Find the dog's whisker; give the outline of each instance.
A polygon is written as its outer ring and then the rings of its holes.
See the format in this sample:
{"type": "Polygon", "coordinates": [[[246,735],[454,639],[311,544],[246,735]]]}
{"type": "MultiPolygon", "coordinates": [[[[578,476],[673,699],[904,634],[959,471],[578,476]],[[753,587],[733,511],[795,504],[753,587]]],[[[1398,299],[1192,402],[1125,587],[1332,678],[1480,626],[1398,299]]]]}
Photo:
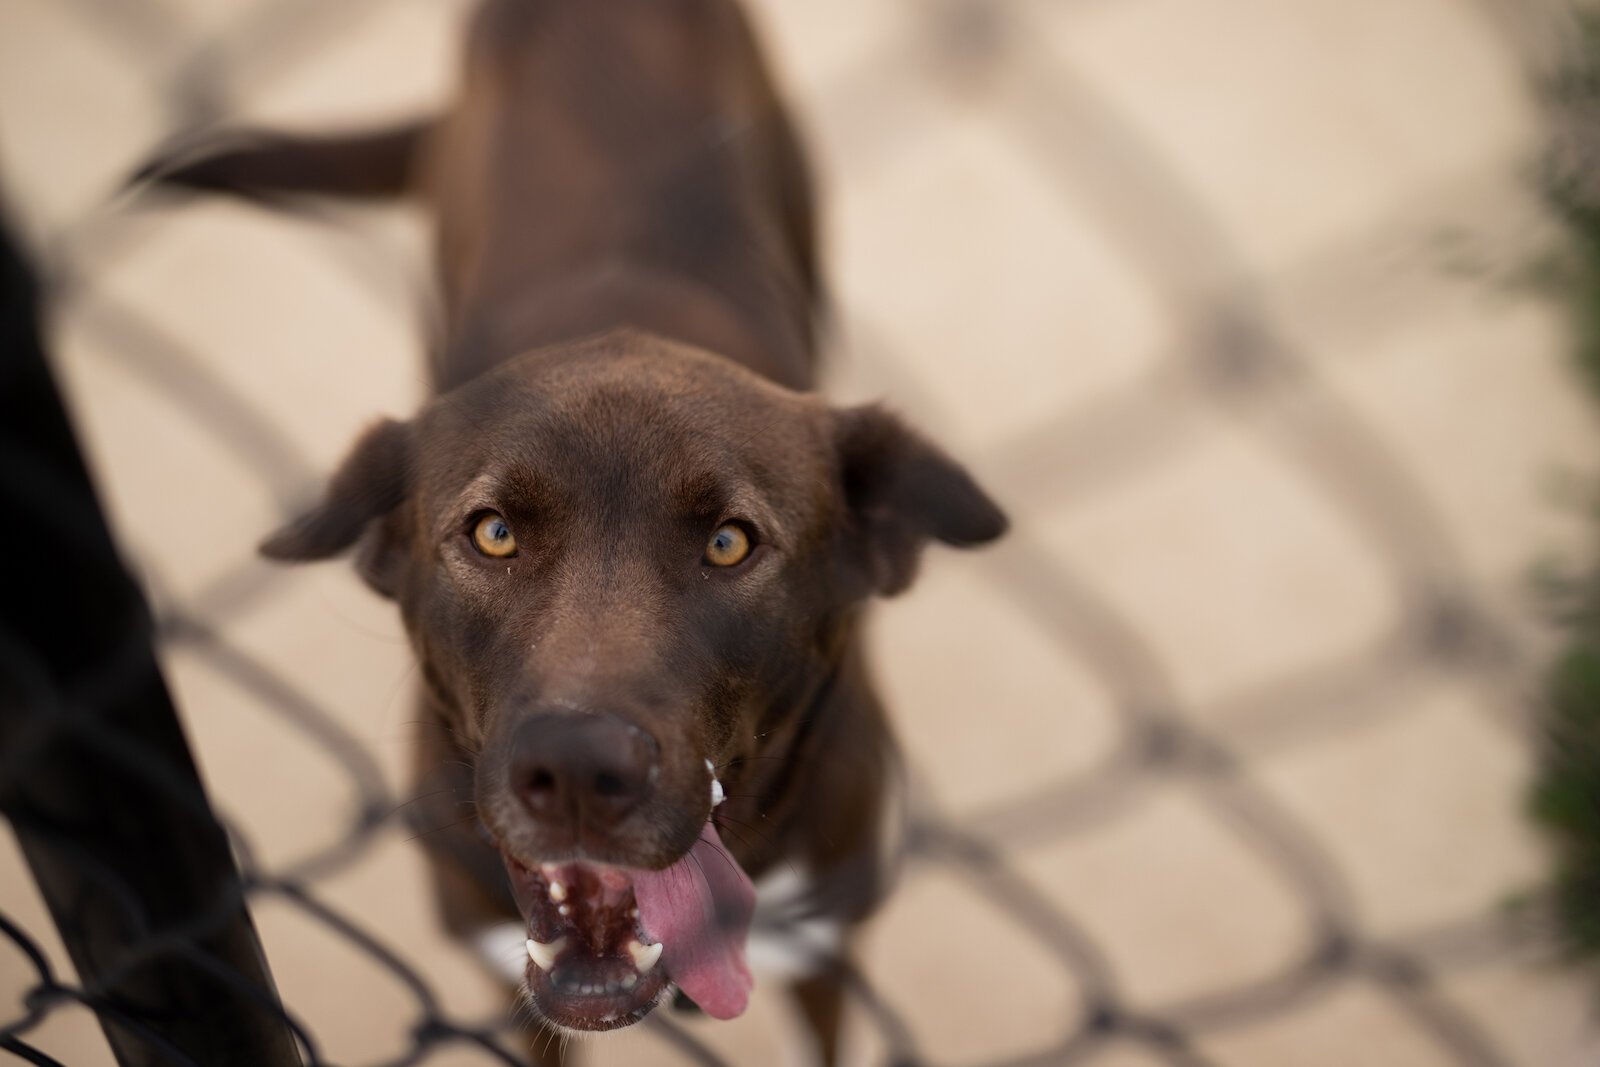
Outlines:
{"type": "Polygon", "coordinates": [[[475,821],[477,816],[473,815],[456,821],[423,830],[406,838],[409,843],[439,832],[457,828],[475,821]]]}
{"type": "MultiPolygon", "coordinates": [[[[700,879],[707,887],[709,892],[711,885],[709,877],[706,873],[702,862],[698,855],[691,852],[687,857],[698,871],[700,879]]],[[[720,852],[721,857],[729,866],[731,870],[737,874],[740,870],[737,862],[725,852],[720,852]]]]}
{"type": "Polygon", "coordinates": [[[783,761],[784,757],[773,755],[752,755],[748,756],[736,757],[722,764],[716,765],[715,769],[720,771],[731,767],[742,762],[761,760],[783,761]]]}
{"type": "MultiPolygon", "coordinates": [[[[385,817],[392,817],[399,814],[409,807],[442,795],[451,794],[460,794],[461,791],[453,787],[449,787],[412,796],[395,804],[385,813],[385,817]]],[[[466,806],[475,807],[476,801],[469,795],[462,796],[458,795],[454,806],[466,806]]]]}
{"type": "Polygon", "coordinates": [[[735,819],[719,812],[717,818],[718,824],[729,823],[756,835],[761,842],[770,844],[772,840],[770,829],[758,827],[743,821],[735,819]]]}
{"type": "MultiPolygon", "coordinates": [[[[793,860],[786,855],[782,857],[782,861],[791,873],[798,879],[802,878],[800,871],[794,864],[793,860]]],[[[729,832],[733,834],[736,840],[748,847],[748,842],[743,836],[743,831],[728,826],[729,832]]],[[[757,829],[740,822],[738,825],[753,830],[757,829]]],[[[729,860],[737,865],[737,861],[733,859],[730,854],[729,860]]]]}

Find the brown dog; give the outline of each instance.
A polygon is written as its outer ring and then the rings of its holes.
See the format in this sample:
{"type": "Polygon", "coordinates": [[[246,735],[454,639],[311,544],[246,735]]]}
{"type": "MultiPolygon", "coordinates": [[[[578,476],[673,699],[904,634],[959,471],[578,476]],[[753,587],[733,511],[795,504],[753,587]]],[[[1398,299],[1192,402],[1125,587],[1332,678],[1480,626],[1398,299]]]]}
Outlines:
{"type": "Polygon", "coordinates": [[[800,152],[741,14],[730,0],[488,0],[472,24],[461,100],[443,120],[352,138],[215,141],[150,169],[163,182],[261,196],[293,190],[368,195],[420,190],[433,208],[447,327],[434,370],[438,394],[412,421],[380,423],[356,444],[319,506],[263,545],[278,560],[319,560],[355,547],[365,580],[398,603],[421,666],[426,731],[417,750],[418,793],[440,827],[458,821],[457,799],[471,797],[482,825],[427,834],[444,919],[455,933],[482,940],[513,921],[526,995],[542,1020],[560,1029],[605,1030],[638,1021],[672,987],[717,1018],[739,1014],[751,989],[744,944],[754,902],[750,879],[780,869],[804,876],[777,928],[806,932],[795,990],[829,1063],[835,1051],[844,945],[816,935],[825,919],[846,927],[867,915],[883,892],[880,827],[893,744],[858,653],[858,609],[868,597],[904,589],[928,540],[972,546],[1001,535],[1005,518],[957,465],[881,409],[831,409],[812,393],[817,285],[810,193],[800,152]]]}

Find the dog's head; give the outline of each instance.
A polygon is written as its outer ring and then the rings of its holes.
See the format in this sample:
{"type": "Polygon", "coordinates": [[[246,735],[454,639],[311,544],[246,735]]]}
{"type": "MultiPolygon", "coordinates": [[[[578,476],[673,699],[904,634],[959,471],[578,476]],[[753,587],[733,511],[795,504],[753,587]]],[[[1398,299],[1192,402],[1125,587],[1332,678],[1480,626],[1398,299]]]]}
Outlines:
{"type": "Polygon", "coordinates": [[[777,736],[835,671],[852,609],[867,597],[904,589],[928,540],[975,546],[1001,534],[1005,517],[959,466],[879,408],[835,409],[698,351],[632,332],[528,353],[434,400],[410,423],[382,422],[359,440],[319,506],[269,539],[262,550],[276,559],[317,560],[356,546],[361,574],[399,604],[433,702],[473,763],[478,814],[502,852],[529,929],[528,987],[541,1013],[557,1024],[589,1030],[624,1025],[643,1016],[670,978],[714,1016],[738,1014],[749,991],[741,944],[750,904],[749,881],[720,842],[711,815],[718,795],[739,792],[764,737],[777,736]]]}

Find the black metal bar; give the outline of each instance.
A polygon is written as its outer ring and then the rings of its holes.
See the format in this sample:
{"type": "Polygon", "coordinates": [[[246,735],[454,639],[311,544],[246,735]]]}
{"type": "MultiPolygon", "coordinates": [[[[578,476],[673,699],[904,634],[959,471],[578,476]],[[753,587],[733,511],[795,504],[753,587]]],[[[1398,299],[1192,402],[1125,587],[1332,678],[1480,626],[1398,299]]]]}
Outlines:
{"type": "Polygon", "coordinates": [[[188,1062],[210,1067],[297,1067],[302,1061],[246,907],[243,881],[220,823],[212,811],[154,655],[151,620],[140,590],[122,567],[45,357],[38,327],[36,284],[21,254],[0,224],[0,800],[79,974],[83,999],[96,1011],[116,1058],[125,1067],[188,1062]]]}

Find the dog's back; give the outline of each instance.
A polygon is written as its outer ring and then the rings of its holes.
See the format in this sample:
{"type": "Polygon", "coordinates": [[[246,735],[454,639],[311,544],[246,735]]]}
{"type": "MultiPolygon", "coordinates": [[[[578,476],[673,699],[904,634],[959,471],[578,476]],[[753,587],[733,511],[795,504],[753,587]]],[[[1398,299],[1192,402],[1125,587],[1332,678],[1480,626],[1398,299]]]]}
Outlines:
{"type": "Polygon", "coordinates": [[[446,387],[517,351],[619,325],[639,327],[728,355],[789,386],[809,386],[811,330],[815,285],[809,196],[800,158],[740,10],[728,0],[492,0],[480,10],[469,38],[462,99],[439,129],[425,182],[435,203],[443,289],[451,328],[440,383],[446,387]]]}

